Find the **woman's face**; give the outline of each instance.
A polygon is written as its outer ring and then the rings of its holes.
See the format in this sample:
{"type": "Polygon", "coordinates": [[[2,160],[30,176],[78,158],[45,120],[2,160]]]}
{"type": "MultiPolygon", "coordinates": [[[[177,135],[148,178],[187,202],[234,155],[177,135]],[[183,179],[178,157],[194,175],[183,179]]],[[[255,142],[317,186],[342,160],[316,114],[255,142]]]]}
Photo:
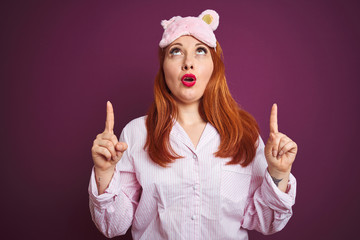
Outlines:
{"type": "Polygon", "coordinates": [[[170,44],[166,49],[163,67],[166,83],[176,101],[185,104],[198,103],[203,94],[213,72],[213,63],[210,51],[208,46],[191,36],[182,36],[170,44]]]}

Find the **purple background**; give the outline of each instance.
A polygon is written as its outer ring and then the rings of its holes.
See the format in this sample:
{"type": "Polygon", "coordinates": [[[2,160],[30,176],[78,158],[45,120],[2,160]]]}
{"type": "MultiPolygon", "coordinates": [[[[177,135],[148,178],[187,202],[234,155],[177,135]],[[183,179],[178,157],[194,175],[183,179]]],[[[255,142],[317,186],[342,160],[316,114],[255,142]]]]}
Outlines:
{"type": "MultiPolygon", "coordinates": [[[[289,1],[285,0],[231,1],[134,1],[119,1],[11,1],[1,4],[1,108],[2,138],[1,175],[3,187],[1,197],[2,219],[0,235],[2,239],[105,239],[90,219],[87,189],[92,166],[91,147],[96,135],[104,130],[107,99],[113,103],[115,114],[115,133],[119,135],[124,125],[132,119],[145,114],[152,99],[153,80],[158,69],[157,48],[162,32],[160,21],[176,15],[196,16],[206,9],[214,9],[220,14],[220,24],[215,33],[224,50],[227,79],[232,94],[242,107],[254,115],[260,126],[263,139],[267,139],[269,129],[268,122],[272,102],[279,103],[279,129],[298,143],[299,151],[292,171],[299,183],[293,217],[283,231],[267,237],[253,231],[249,232],[250,239],[348,239],[358,232],[358,217],[360,213],[359,172],[360,162],[356,151],[359,132],[360,20],[359,1],[329,0],[289,1]]],[[[130,230],[127,235],[116,239],[131,239],[130,230]]]]}

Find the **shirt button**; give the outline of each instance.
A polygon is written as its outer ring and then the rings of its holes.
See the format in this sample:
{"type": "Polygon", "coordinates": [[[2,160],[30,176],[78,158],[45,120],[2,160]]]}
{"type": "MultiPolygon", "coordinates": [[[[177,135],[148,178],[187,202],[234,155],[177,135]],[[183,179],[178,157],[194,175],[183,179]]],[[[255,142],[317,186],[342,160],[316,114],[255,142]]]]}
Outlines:
{"type": "Polygon", "coordinates": [[[194,215],[190,218],[193,220],[197,219],[196,218],[196,215],[194,215]]]}
{"type": "Polygon", "coordinates": [[[196,186],[193,186],[193,190],[196,190],[196,186]]]}
{"type": "Polygon", "coordinates": [[[193,158],[196,159],[197,159],[197,157],[194,153],[193,158]]]}

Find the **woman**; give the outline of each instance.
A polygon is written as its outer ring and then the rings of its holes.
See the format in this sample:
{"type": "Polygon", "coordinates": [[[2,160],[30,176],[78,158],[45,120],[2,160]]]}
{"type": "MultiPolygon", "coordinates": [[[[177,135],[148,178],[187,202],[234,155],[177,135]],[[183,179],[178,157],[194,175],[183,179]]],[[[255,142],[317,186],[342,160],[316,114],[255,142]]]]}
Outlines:
{"type": "Polygon", "coordinates": [[[213,32],[218,27],[219,17],[214,10],[206,10],[198,17],[174,17],[168,21],[162,21],[164,33],[159,45],[160,68],[155,80],[154,91],[154,101],[147,115],[136,119],[127,124],[121,133],[119,143],[114,133],[114,115],[111,103],[107,102],[107,117],[105,131],[98,135],[93,144],[92,151],[94,166],[89,186],[90,209],[93,220],[100,231],[109,237],[125,234],[131,225],[133,239],[248,239],[247,230],[255,229],[267,235],[279,231],[285,226],[292,214],[292,206],[295,201],[296,181],[290,171],[297,152],[297,145],[285,135],[278,132],[277,119],[277,105],[273,105],[270,118],[270,136],[265,146],[259,134],[257,123],[251,115],[240,109],[230,94],[225,79],[221,48],[213,32]]]}

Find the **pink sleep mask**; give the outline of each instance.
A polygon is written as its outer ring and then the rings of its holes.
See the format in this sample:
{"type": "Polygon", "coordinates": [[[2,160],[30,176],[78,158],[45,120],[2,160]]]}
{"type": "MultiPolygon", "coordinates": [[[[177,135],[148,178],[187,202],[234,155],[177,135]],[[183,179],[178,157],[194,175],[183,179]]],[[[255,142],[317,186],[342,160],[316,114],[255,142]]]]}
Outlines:
{"type": "Polygon", "coordinates": [[[213,10],[206,10],[197,17],[184,17],[177,16],[173,17],[169,20],[162,20],[161,24],[164,28],[164,32],[161,40],[159,44],[160,48],[165,48],[175,40],[180,37],[184,35],[190,35],[201,41],[209,46],[209,47],[216,48],[216,38],[214,32],[217,28],[219,24],[219,15],[213,10]]]}

